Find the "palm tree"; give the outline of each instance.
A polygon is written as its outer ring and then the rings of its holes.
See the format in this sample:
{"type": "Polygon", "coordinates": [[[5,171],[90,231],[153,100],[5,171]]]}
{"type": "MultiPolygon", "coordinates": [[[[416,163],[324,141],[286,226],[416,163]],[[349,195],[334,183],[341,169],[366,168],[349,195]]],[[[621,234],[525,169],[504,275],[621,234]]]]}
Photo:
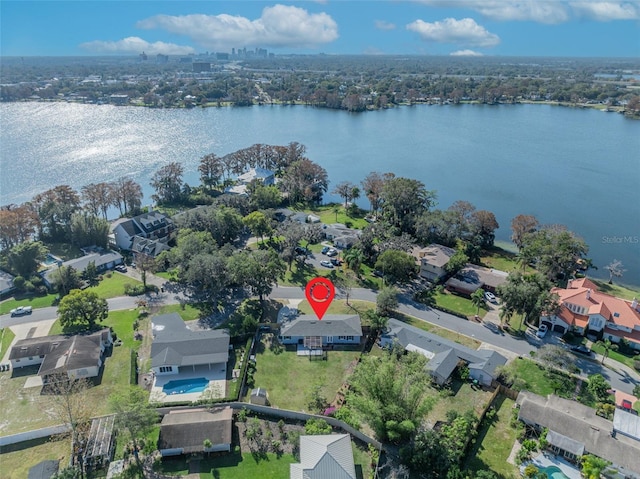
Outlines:
{"type": "Polygon", "coordinates": [[[477,308],[476,316],[480,315],[479,314],[480,309],[485,303],[484,295],[484,291],[481,287],[471,294],[471,300],[474,306],[478,307],[477,308]]]}
{"type": "Polygon", "coordinates": [[[610,351],[614,351],[618,349],[618,345],[613,343],[608,339],[604,339],[606,340],[598,340],[595,345],[599,345],[603,347],[604,351],[601,364],[604,364],[605,359],[609,356],[610,351]]]}
{"type": "Polygon", "coordinates": [[[357,277],[360,278],[360,268],[365,259],[364,253],[361,249],[356,247],[352,247],[344,253],[343,258],[349,268],[356,273],[357,277]]]}
{"type": "Polygon", "coordinates": [[[513,310],[505,307],[502,307],[500,311],[499,316],[501,324],[501,327],[503,327],[504,323],[509,324],[514,312],[513,310]]]}

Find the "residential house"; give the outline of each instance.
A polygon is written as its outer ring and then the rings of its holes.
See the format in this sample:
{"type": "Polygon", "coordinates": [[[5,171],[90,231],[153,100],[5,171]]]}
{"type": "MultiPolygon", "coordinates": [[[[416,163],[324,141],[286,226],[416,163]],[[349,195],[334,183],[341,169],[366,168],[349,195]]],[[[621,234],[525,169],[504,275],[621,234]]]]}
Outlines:
{"type": "Polygon", "coordinates": [[[458,365],[462,363],[468,366],[470,377],[485,386],[490,386],[497,377],[497,368],[505,364],[507,359],[496,351],[490,350],[475,350],[391,318],[387,326],[387,330],[381,337],[380,343],[382,347],[391,347],[395,343],[400,344],[405,350],[418,352],[428,358],[427,370],[437,384],[441,385],[447,382],[458,365]]]}
{"type": "Polygon", "coordinates": [[[6,272],[0,270],[0,296],[11,293],[14,289],[14,277],[10,274],[6,272]]]}
{"type": "Polygon", "coordinates": [[[252,168],[248,171],[237,178],[238,182],[242,184],[246,185],[254,181],[258,181],[265,185],[275,185],[275,173],[270,170],[258,167],[259,168],[252,168]]]}
{"type": "Polygon", "coordinates": [[[469,263],[454,276],[446,281],[445,285],[448,290],[460,294],[469,296],[477,290],[481,288],[485,291],[489,291],[495,293],[498,287],[506,282],[509,273],[498,270],[487,268],[469,263]]]}
{"type": "Polygon", "coordinates": [[[206,452],[229,452],[231,448],[232,436],[233,412],[231,408],[227,407],[216,411],[203,409],[197,409],[177,411],[172,411],[165,415],[161,422],[160,433],[158,443],[158,448],[162,456],[172,456],[206,452]],[[207,439],[211,442],[211,447],[205,448],[204,444],[207,439]]]}
{"type": "MultiPolygon", "coordinates": [[[[121,218],[112,223],[110,241],[116,246],[123,250],[129,251],[133,251],[134,240],[137,236],[152,242],[158,242],[167,245],[175,235],[175,227],[173,221],[165,215],[157,211],[154,211],[131,218],[121,218]]],[[[150,248],[149,244],[145,243],[145,248],[150,248]]],[[[159,251],[157,248],[152,251],[159,251]]]]}
{"type": "Polygon", "coordinates": [[[581,455],[592,454],[612,463],[612,467],[618,470],[622,476],[631,479],[640,479],[640,442],[637,436],[631,438],[628,433],[636,426],[636,422],[628,422],[631,416],[638,417],[621,410],[616,410],[613,422],[597,415],[595,410],[577,402],[551,395],[545,397],[521,390],[515,403],[519,406],[518,419],[540,433],[546,427],[548,431],[546,439],[551,450],[571,461],[578,462],[581,455]]]}
{"type": "Polygon", "coordinates": [[[13,369],[40,364],[38,375],[42,377],[44,383],[47,383],[54,374],[65,372],[70,379],[79,378],[89,378],[98,376],[103,362],[105,350],[114,343],[113,342],[110,329],[106,328],[93,334],[69,336],[48,336],[18,340],[11,349],[9,359],[13,369]]]}
{"type": "Polygon", "coordinates": [[[323,232],[325,239],[332,241],[335,246],[342,249],[347,249],[354,245],[357,241],[362,232],[360,229],[355,229],[349,228],[345,225],[340,223],[335,223],[333,224],[327,224],[323,225],[323,232]]]}
{"type": "Polygon", "coordinates": [[[326,435],[300,436],[300,463],[290,464],[290,479],[328,478],[335,479],[357,479],[350,436],[346,434],[337,434],[335,435],[326,435]]]}
{"type": "Polygon", "coordinates": [[[447,276],[446,266],[449,260],[455,253],[454,249],[438,244],[431,244],[423,248],[415,249],[412,253],[420,265],[420,276],[432,282],[436,282],[447,276]]]}
{"type": "Polygon", "coordinates": [[[94,263],[98,272],[101,273],[110,270],[123,263],[123,258],[121,254],[115,251],[99,249],[94,249],[90,253],[78,258],[59,263],[55,266],[50,267],[42,273],[42,277],[47,287],[52,288],[56,281],[57,271],[59,267],[70,267],[77,271],[80,275],[84,272],[90,263],[94,263]]]}
{"type": "Polygon", "coordinates": [[[640,350],[640,306],[637,300],[629,301],[606,294],[599,291],[597,285],[588,279],[571,280],[565,288],[553,288],[551,292],[557,294],[561,305],[558,311],[554,315],[544,314],[541,318],[541,323],[546,325],[552,330],[563,333],[572,330],[580,334],[593,334],[618,344],[623,339],[627,340],[630,346],[636,350],[640,350]]]}
{"type": "Polygon", "coordinates": [[[225,377],[229,354],[229,335],[227,331],[221,330],[215,330],[193,331],[187,328],[181,317],[176,313],[155,316],[152,320],[153,341],[151,348],[151,367],[156,376],[173,375],[200,370],[218,372],[220,376],[225,377]]]}
{"type": "Polygon", "coordinates": [[[326,314],[321,321],[314,315],[303,315],[288,321],[282,322],[280,330],[279,339],[282,344],[297,344],[312,349],[337,344],[356,345],[360,343],[363,334],[359,315],[336,315],[326,314]]]}
{"type": "Polygon", "coordinates": [[[245,184],[236,184],[238,185],[233,185],[229,186],[224,189],[224,193],[229,194],[245,196],[248,196],[247,185],[245,184]]]}

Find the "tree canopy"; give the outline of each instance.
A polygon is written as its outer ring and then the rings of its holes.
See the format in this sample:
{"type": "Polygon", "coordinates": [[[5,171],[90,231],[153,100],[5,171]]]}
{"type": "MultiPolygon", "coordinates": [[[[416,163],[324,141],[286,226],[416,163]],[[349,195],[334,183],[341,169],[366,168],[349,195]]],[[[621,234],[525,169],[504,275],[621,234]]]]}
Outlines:
{"type": "Polygon", "coordinates": [[[108,317],[108,306],[106,300],[98,297],[97,293],[89,290],[85,290],[73,289],[67,295],[61,299],[58,308],[58,314],[63,329],[67,329],[77,327],[85,329],[91,329],[95,327],[96,323],[102,321],[108,317]]]}

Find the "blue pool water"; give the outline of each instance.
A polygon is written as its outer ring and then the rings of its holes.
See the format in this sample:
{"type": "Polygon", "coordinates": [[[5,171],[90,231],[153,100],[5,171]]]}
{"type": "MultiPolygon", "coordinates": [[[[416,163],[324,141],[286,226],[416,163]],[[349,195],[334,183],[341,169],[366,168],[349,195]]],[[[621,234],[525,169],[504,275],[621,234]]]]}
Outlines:
{"type": "Polygon", "coordinates": [[[568,479],[568,478],[558,467],[554,466],[547,466],[549,467],[540,468],[539,471],[546,474],[549,479],[568,479]]]}
{"type": "Polygon", "coordinates": [[[58,262],[58,259],[52,255],[51,254],[47,254],[43,263],[48,266],[55,264],[58,262]]]}
{"type": "Polygon", "coordinates": [[[173,380],[166,383],[163,387],[163,392],[168,395],[192,393],[202,392],[207,387],[209,380],[205,378],[195,378],[193,379],[173,380]]]}

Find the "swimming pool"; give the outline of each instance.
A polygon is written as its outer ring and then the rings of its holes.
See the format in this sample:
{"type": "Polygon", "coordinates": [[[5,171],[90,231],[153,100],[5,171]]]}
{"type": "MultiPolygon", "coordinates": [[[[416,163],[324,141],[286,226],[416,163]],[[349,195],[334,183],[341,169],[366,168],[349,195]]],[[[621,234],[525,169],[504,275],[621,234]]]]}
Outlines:
{"type": "Polygon", "coordinates": [[[44,265],[49,266],[53,265],[57,263],[58,263],[59,259],[52,255],[48,253],[45,258],[43,262],[44,265]]]}
{"type": "Polygon", "coordinates": [[[540,468],[539,471],[546,474],[549,479],[568,479],[568,478],[558,467],[554,466],[548,466],[546,467],[540,468]]]}
{"type": "Polygon", "coordinates": [[[165,384],[162,389],[164,393],[170,395],[202,392],[207,387],[209,380],[205,378],[192,378],[194,379],[172,380],[165,384]]]}

